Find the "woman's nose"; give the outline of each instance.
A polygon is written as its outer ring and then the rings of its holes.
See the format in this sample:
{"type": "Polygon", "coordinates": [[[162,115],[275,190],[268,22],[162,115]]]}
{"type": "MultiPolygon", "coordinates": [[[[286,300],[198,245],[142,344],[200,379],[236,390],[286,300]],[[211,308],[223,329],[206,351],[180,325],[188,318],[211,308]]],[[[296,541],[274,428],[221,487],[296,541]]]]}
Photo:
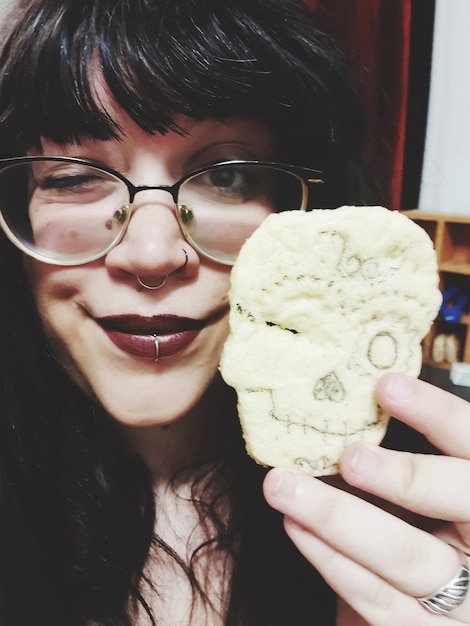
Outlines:
{"type": "Polygon", "coordinates": [[[162,190],[146,190],[136,194],[131,210],[131,216],[122,240],[106,255],[105,262],[109,270],[125,272],[153,281],[176,271],[184,266],[185,272],[190,261],[194,261],[198,256],[184,237],[178,223],[171,194],[162,190]]]}

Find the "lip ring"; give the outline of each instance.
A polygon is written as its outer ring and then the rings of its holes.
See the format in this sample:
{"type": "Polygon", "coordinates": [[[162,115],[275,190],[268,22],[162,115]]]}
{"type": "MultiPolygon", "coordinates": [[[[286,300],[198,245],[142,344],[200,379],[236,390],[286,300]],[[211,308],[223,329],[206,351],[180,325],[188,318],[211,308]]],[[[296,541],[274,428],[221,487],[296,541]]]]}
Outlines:
{"type": "Polygon", "coordinates": [[[195,340],[199,333],[207,325],[207,320],[200,320],[173,315],[146,316],[135,315],[122,315],[94,318],[112,342],[121,350],[134,356],[159,360],[165,357],[173,356],[183,351],[195,340]]]}
{"type": "Polygon", "coordinates": [[[195,329],[182,332],[173,333],[169,335],[134,335],[109,330],[105,331],[109,339],[122,351],[132,356],[151,360],[155,362],[160,362],[163,358],[172,357],[184,351],[196,338],[199,334],[201,330],[195,329]]]}

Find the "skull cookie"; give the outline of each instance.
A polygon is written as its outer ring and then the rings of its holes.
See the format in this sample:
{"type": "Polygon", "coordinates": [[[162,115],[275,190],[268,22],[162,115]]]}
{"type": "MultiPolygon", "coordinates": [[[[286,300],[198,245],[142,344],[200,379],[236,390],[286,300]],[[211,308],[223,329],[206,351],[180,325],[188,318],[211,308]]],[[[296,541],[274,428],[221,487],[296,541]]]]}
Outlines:
{"type": "Polygon", "coordinates": [[[390,418],[376,403],[375,388],[378,377],[391,370],[418,376],[421,366],[421,344],[439,310],[441,298],[436,257],[431,241],[423,229],[404,215],[381,207],[342,207],[334,210],[292,211],[270,215],[245,243],[232,270],[230,295],[230,333],[223,350],[221,365],[222,377],[237,390],[239,414],[248,453],[258,462],[266,466],[296,466],[313,475],[337,474],[339,458],[345,446],[357,439],[380,444],[390,418]]]}

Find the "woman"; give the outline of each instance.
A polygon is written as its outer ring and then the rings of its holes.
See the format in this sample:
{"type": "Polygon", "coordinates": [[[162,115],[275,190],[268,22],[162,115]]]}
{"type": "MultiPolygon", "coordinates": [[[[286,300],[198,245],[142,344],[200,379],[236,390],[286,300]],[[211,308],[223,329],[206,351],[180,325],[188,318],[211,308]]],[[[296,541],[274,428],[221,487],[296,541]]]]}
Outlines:
{"type": "MultiPolygon", "coordinates": [[[[312,187],[310,204],[324,206],[371,201],[363,185],[361,106],[347,78],[350,70],[329,40],[314,29],[308,12],[294,0],[280,3],[275,0],[82,0],[32,0],[20,2],[0,62],[1,211],[4,232],[0,251],[7,271],[2,272],[1,431],[0,435],[1,511],[0,624],[23,624],[124,626],[149,624],[262,625],[361,623],[434,623],[435,618],[415,597],[429,594],[453,575],[457,567],[453,535],[439,539],[324,483],[275,469],[268,476],[247,457],[239,430],[233,394],[221,381],[216,370],[226,332],[229,271],[241,243],[269,211],[290,208],[304,198],[311,169],[322,169],[324,184],[312,187]],[[286,514],[286,530],[307,560],[293,546],[275,509],[286,514]],[[338,525],[336,514],[347,510],[348,526],[338,525]],[[337,616],[334,591],[345,599],[337,616]],[[254,211],[239,211],[262,196],[254,211]],[[370,551],[370,528],[379,527],[370,551]],[[411,555],[403,550],[416,541],[419,546],[411,555]],[[281,181],[282,193],[268,194],[281,181]]],[[[342,472],[349,484],[432,518],[470,519],[451,490],[439,509],[443,480],[466,464],[458,459],[425,459],[356,446],[344,454],[342,472]],[[429,470],[429,479],[406,471],[409,466],[429,470]],[[413,486],[428,486],[420,501],[413,486]],[[362,466],[374,466],[374,483],[362,466]]],[[[439,416],[451,414],[462,434],[466,409],[455,398],[406,380],[411,389],[401,402],[391,383],[403,380],[396,376],[383,381],[378,392],[384,405],[453,455],[469,457],[439,424],[439,416]]],[[[466,603],[453,614],[470,623],[466,603]]]]}

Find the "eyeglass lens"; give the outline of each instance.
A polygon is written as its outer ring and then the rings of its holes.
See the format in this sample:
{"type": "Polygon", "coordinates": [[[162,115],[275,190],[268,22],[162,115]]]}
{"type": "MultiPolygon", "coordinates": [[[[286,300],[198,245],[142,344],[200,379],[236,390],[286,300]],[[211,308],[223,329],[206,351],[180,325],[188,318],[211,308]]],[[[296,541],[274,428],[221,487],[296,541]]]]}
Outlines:
{"type": "Polygon", "coordinates": [[[6,226],[23,246],[29,251],[51,262],[78,263],[102,253],[120,238],[129,202],[129,195],[126,185],[118,178],[100,169],[77,163],[44,160],[14,165],[5,169],[0,176],[0,209],[6,226]]]}
{"type": "MultiPolygon", "coordinates": [[[[99,168],[75,162],[44,160],[11,165],[0,172],[0,210],[4,228],[15,243],[26,252],[47,262],[69,264],[87,262],[104,254],[116,244],[122,236],[129,220],[129,191],[123,180],[99,168]]],[[[218,165],[187,178],[179,187],[176,215],[182,231],[190,243],[205,256],[227,264],[233,263],[241,246],[269,213],[301,208],[305,190],[300,178],[284,170],[258,164],[238,163],[218,165]]]]}
{"type": "Polygon", "coordinates": [[[303,187],[300,179],[288,172],[256,164],[236,164],[220,166],[188,179],[180,189],[178,197],[178,212],[182,228],[190,242],[211,258],[228,263],[233,263],[244,242],[270,213],[291,209],[299,209],[302,205],[303,187]]]}

